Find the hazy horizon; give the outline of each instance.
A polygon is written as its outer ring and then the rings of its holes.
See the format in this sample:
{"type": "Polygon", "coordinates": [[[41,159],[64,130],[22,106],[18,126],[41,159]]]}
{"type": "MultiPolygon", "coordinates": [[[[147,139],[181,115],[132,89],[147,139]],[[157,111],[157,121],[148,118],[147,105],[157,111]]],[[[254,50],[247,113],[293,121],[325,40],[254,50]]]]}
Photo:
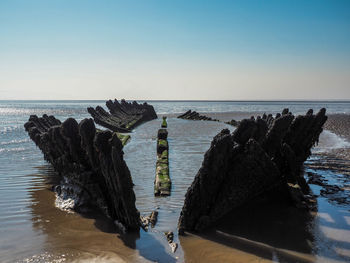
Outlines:
{"type": "MultiPolygon", "coordinates": [[[[130,98],[132,99],[124,99],[129,102],[134,101],[143,102],[141,101],[150,102],[206,102],[328,102],[337,103],[350,102],[350,99],[299,99],[291,100],[285,99],[263,100],[198,100],[178,99],[180,100],[154,99],[130,98]]],[[[8,102],[6,101],[15,102],[58,102],[62,101],[67,102],[104,102],[107,100],[112,100],[116,99],[119,101],[125,98],[107,98],[105,99],[0,99],[0,102],[8,102]]]]}
{"type": "Polygon", "coordinates": [[[104,100],[114,98],[132,100],[212,100],[237,101],[350,100],[350,1],[344,1],[243,1],[127,1],[52,1],[36,0],[30,1],[2,0],[0,6],[0,100],[104,100]]]}

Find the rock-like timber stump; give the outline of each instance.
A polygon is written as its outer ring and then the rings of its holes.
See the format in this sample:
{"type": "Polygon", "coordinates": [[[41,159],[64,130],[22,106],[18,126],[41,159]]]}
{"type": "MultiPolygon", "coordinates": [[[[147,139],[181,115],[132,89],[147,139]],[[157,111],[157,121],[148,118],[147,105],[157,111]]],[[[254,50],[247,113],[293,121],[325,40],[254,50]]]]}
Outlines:
{"type": "Polygon", "coordinates": [[[162,120],[161,128],[167,128],[167,118],[168,117],[164,116],[163,115],[162,120]]]}
{"type": "Polygon", "coordinates": [[[304,115],[295,117],[285,108],[281,114],[277,114],[275,119],[272,115],[242,120],[232,135],[227,128],[215,136],[209,149],[205,154],[203,163],[187,192],[179,220],[179,233],[181,234],[185,231],[200,231],[213,224],[232,210],[247,203],[254,198],[264,195],[284,201],[288,205],[293,205],[302,209],[308,209],[308,201],[307,196],[309,189],[302,173],[302,165],[311,154],[311,148],[317,142],[323,126],[327,119],[325,115],[326,109],[321,109],[315,116],[311,109],[304,115]]]}
{"type": "Polygon", "coordinates": [[[140,104],[135,101],[131,103],[127,102],[123,99],[119,102],[116,100],[112,101],[112,100],[107,101],[106,105],[110,112],[105,111],[100,105],[95,108],[89,107],[88,111],[93,118],[96,123],[104,127],[116,132],[130,132],[137,126],[143,123],[157,118],[157,115],[152,105],[146,103],[140,104]]]}
{"type": "Polygon", "coordinates": [[[211,117],[204,116],[206,115],[201,115],[197,112],[195,111],[189,110],[184,113],[178,116],[177,118],[189,120],[197,120],[214,121],[220,121],[216,119],[212,119],[211,117]]]}
{"type": "MultiPolygon", "coordinates": [[[[44,158],[53,165],[54,169],[60,174],[71,187],[65,189],[70,195],[74,197],[75,203],[74,209],[78,211],[81,207],[88,206],[98,206],[106,215],[122,224],[128,230],[139,230],[140,222],[139,213],[135,205],[135,195],[133,189],[133,182],[128,168],[123,158],[122,144],[117,134],[110,131],[103,131],[97,130],[92,119],[84,119],[78,124],[76,120],[72,118],[67,119],[62,123],[53,116],[44,115],[40,118],[33,114],[24,125],[30,137],[44,154],[44,158]]],[[[67,194],[57,185],[57,194],[63,197],[67,194]]]]}

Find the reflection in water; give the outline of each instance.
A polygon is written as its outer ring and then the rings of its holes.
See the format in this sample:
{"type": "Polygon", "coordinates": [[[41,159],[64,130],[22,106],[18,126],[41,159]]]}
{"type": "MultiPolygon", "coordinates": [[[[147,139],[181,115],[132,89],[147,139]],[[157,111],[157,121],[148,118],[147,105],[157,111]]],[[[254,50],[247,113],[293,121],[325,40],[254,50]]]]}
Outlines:
{"type": "MultiPolygon", "coordinates": [[[[330,263],[333,259],[336,262],[341,261],[346,262],[350,262],[350,226],[346,220],[346,218],[350,216],[350,211],[348,205],[332,205],[327,198],[320,196],[318,199],[318,211],[315,223],[314,233],[316,233],[315,252],[319,260],[328,260],[330,263]]],[[[321,187],[316,185],[310,185],[315,194],[319,195],[321,187]]]]}

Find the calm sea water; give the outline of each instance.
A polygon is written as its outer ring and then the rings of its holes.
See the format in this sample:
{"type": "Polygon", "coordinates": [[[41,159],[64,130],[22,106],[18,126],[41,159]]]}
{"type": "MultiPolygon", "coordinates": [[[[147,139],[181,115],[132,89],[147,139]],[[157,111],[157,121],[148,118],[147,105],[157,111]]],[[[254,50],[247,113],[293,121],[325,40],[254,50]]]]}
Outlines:
{"type": "MultiPolygon", "coordinates": [[[[137,207],[143,215],[157,208],[159,212],[159,220],[157,226],[148,233],[141,231],[139,236],[130,237],[127,241],[116,236],[113,224],[107,220],[98,216],[86,217],[60,210],[54,206],[55,196],[50,190],[50,180],[55,180],[55,174],[43,158],[42,154],[28,137],[23,126],[31,114],[40,115],[44,114],[53,115],[62,120],[72,116],[78,120],[90,117],[86,110],[88,106],[104,105],[104,101],[0,101],[0,262],[66,262],[87,260],[119,262],[140,262],[149,261],[172,262],[178,261],[199,262],[197,256],[205,256],[208,262],[220,259],[231,262],[239,257],[243,262],[247,260],[261,260],[259,256],[232,248],[220,243],[195,237],[174,238],[181,245],[175,254],[171,253],[162,233],[170,230],[176,232],[177,220],[183,204],[184,195],[200,166],[205,152],[209,147],[212,138],[223,128],[233,128],[223,123],[211,122],[193,122],[169,117],[170,172],[173,184],[171,197],[155,198],[153,194],[153,185],[155,170],[155,142],[157,131],[160,125],[160,120],[154,120],[139,127],[133,131],[131,141],[124,149],[126,161],[133,177],[137,199],[137,207]]],[[[304,113],[310,108],[317,110],[322,107],[326,107],[328,113],[350,113],[350,102],[191,102],[187,101],[177,102],[166,102],[154,101],[150,103],[154,106],[157,113],[172,116],[190,109],[202,112],[226,114],[227,119],[228,112],[243,113],[276,113],[287,107],[294,113],[304,113]]],[[[317,151],[326,151],[335,147],[348,147],[350,143],[326,131],[322,136],[317,151]]],[[[349,224],[341,227],[345,231],[350,231],[349,224]]],[[[276,256],[272,252],[270,260],[275,260],[276,256]]],[[[326,211],[335,209],[324,205],[326,211]]],[[[312,261],[323,259],[312,256],[312,261]]],[[[318,245],[322,247],[322,239],[318,245]]]]}

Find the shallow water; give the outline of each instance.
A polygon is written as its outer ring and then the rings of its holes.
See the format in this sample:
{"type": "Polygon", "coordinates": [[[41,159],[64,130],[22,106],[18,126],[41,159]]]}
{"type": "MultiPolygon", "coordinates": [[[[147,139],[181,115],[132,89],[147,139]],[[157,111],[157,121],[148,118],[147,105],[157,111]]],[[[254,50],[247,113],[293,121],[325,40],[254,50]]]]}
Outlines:
{"type": "MultiPolygon", "coordinates": [[[[179,238],[175,234],[175,241],[180,244],[176,254],[172,254],[162,232],[171,230],[176,233],[177,222],[186,192],[201,164],[204,152],[208,149],[212,138],[223,128],[233,128],[225,124],[216,122],[189,121],[172,118],[168,119],[170,171],[173,185],[171,197],[154,197],[153,190],[156,156],[156,136],[161,120],[150,121],[133,131],[130,143],[124,148],[125,158],[133,178],[138,209],[144,216],[158,207],[159,214],[157,226],[146,233],[142,229],[139,236],[120,237],[113,223],[99,214],[81,215],[62,211],[54,206],[55,196],[51,189],[51,182],[58,179],[49,165],[44,161],[41,153],[29,139],[22,126],[31,114],[52,114],[62,120],[68,117],[74,117],[79,120],[89,116],[86,110],[87,106],[104,105],[101,101],[78,102],[11,102],[0,102],[0,262],[69,262],[73,261],[138,262],[152,261],[165,262],[215,262],[280,261],[276,248],[270,245],[268,256],[257,252],[261,248],[251,236],[246,249],[232,241],[232,237],[226,237],[216,233],[205,236],[188,236],[179,238]]],[[[301,255],[309,262],[321,262],[329,259],[343,261],[350,259],[346,255],[350,250],[348,236],[350,229],[349,207],[336,206],[320,196],[319,201],[319,212],[315,220],[308,225],[314,238],[311,251],[301,255]]],[[[348,112],[350,103],[326,103],[274,102],[153,102],[157,113],[183,112],[188,109],[206,112],[276,112],[286,106],[297,112],[305,112],[311,105],[316,109],[326,105],[329,112],[348,112]]],[[[316,151],[326,151],[336,146],[343,147],[347,143],[335,135],[325,132],[316,151]]],[[[291,248],[289,253],[298,253],[291,248]]]]}
{"type": "Polygon", "coordinates": [[[347,139],[338,136],[332,132],[327,130],[324,130],[321,134],[319,138],[319,143],[313,148],[313,152],[316,153],[322,153],[327,152],[333,150],[346,148],[350,148],[350,142],[346,140],[347,139]]]}

